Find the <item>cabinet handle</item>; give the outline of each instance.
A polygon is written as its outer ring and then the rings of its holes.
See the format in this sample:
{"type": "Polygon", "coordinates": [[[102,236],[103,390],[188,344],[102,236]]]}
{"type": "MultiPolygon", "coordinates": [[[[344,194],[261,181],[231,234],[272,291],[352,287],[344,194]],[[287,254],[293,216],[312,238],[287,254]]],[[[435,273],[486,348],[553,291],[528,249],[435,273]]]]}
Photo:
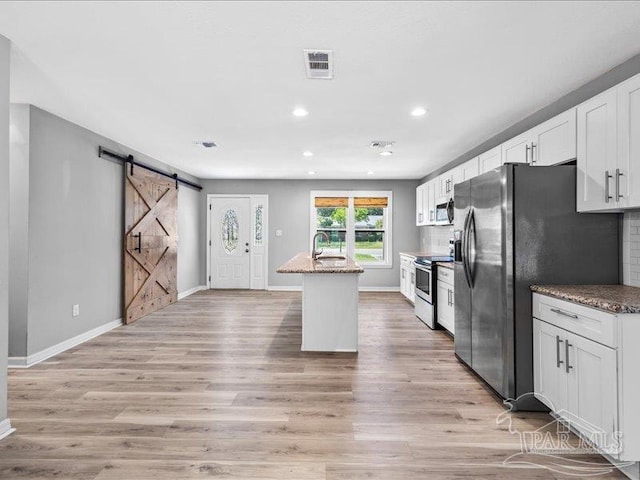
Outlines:
{"type": "Polygon", "coordinates": [[[527,144],[525,148],[525,163],[529,164],[529,152],[531,147],[527,144]]]}
{"type": "Polygon", "coordinates": [[[566,362],[565,365],[566,369],[566,373],[570,373],[570,369],[574,367],[570,365],[569,358],[569,348],[573,346],[574,345],[570,344],[568,340],[566,341],[565,342],[565,358],[566,362]]]}
{"type": "Polygon", "coordinates": [[[608,170],[606,171],[605,172],[605,203],[609,203],[609,200],[613,198],[614,197],[610,196],[609,179],[612,178],[608,170]]]}
{"type": "Polygon", "coordinates": [[[558,309],[551,308],[551,311],[558,314],[572,318],[577,319],[579,318],[578,315],[568,313],[558,309]]]}
{"type": "Polygon", "coordinates": [[[403,279],[405,278],[405,274],[407,272],[403,269],[401,269],[401,278],[403,279]]]}
{"type": "Polygon", "coordinates": [[[616,202],[619,202],[621,197],[622,199],[623,197],[624,196],[620,194],[620,176],[623,176],[623,173],[619,171],[621,169],[617,168],[615,173],[616,179],[615,178],[616,196],[616,202]]]}
{"type": "Polygon", "coordinates": [[[560,359],[560,344],[564,341],[560,339],[559,335],[556,335],[556,344],[557,364],[557,368],[560,368],[561,364],[565,363],[561,360],[560,359]]]}
{"type": "Polygon", "coordinates": [[[534,165],[536,162],[534,153],[534,149],[537,147],[535,143],[533,141],[531,144],[531,165],[534,165]]]}
{"type": "Polygon", "coordinates": [[[420,223],[422,223],[423,219],[423,213],[419,213],[418,216],[419,220],[417,221],[420,223]]]}
{"type": "Polygon", "coordinates": [[[414,284],[415,284],[415,273],[412,272],[411,275],[411,283],[414,284]]]}

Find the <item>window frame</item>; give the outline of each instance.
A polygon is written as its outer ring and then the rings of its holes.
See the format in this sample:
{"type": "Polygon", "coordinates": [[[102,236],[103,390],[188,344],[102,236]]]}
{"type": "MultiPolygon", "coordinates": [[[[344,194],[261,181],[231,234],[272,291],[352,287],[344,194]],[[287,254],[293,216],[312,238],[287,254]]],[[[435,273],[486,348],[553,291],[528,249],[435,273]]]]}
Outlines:
{"type": "Polygon", "coordinates": [[[381,262],[363,262],[359,264],[365,269],[393,268],[392,242],[393,220],[393,191],[385,191],[353,190],[344,191],[328,190],[312,190],[310,193],[310,216],[309,229],[310,235],[309,239],[310,251],[312,251],[313,245],[311,245],[313,237],[317,231],[317,211],[315,205],[315,199],[318,197],[344,197],[348,198],[346,221],[346,233],[345,237],[347,246],[346,254],[357,262],[355,255],[355,213],[354,198],[359,197],[387,197],[387,206],[385,210],[384,225],[384,244],[383,248],[385,261],[381,262]]]}

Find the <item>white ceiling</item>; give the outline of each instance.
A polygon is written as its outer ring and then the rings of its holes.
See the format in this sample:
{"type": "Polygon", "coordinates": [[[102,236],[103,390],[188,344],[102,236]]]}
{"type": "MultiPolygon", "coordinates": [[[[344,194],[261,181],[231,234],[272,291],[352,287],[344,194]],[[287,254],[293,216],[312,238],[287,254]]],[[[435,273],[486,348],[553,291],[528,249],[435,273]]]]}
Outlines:
{"type": "Polygon", "coordinates": [[[35,105],[202,178],[308,178],[309,169],[317,172],[316,178],[420,178],[521,119],[640,52],[640,2],[222,2],[53,2],[0,2],[0,32],[13,42],[11,100],[35,105]],[[335,61],[335,80],[307,80],[302,55],[303,48],[333,49],[335,61]],[[393,157],[382,157],[367,146],[371,140],[395,140],[393,157]],[[427,107],[429,116],[414,119],[408,112],[419,104],[427,107]],[[311,112],[306,118],[294,118],[290,112],[299,105],[311,112]],[[206,150],[194,141],[213,139],[220,147],[206,150]],[[302,157],[304,149],[315,152],[312,158],[302,157]]]}

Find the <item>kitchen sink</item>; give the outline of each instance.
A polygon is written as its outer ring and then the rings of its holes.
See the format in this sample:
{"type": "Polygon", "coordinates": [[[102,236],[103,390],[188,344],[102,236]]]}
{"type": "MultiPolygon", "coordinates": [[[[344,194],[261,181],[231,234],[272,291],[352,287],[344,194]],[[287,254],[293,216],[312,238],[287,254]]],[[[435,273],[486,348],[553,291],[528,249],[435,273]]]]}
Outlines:
{"type": "Polygon", "coordinates": [[[315,268],[332,268],[347,267],[347,260],[345,256],[331,255],[324,256],[319,256],[314,262],[315,268]]]}
{"type": "Polygon", "coordinates": [[[318,256],[316,260],[318,261],[327,260],[346,260],[346,256],[340,255],[320,255],[322,256],[318,256]]]}

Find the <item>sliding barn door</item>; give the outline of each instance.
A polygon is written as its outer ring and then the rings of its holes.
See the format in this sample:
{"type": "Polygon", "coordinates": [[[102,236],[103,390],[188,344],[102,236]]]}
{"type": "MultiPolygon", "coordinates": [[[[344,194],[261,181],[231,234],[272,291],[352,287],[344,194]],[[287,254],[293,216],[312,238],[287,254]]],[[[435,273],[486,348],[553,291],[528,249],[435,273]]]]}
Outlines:
{"type": "Polygon", "coordinates": [[[129,323],[177,301],[177,187],[175,181],[141,168],[130,169],[127,164],[125,186],[125,227],[124,250],[124,295],[125,323],[129,323]]]}

